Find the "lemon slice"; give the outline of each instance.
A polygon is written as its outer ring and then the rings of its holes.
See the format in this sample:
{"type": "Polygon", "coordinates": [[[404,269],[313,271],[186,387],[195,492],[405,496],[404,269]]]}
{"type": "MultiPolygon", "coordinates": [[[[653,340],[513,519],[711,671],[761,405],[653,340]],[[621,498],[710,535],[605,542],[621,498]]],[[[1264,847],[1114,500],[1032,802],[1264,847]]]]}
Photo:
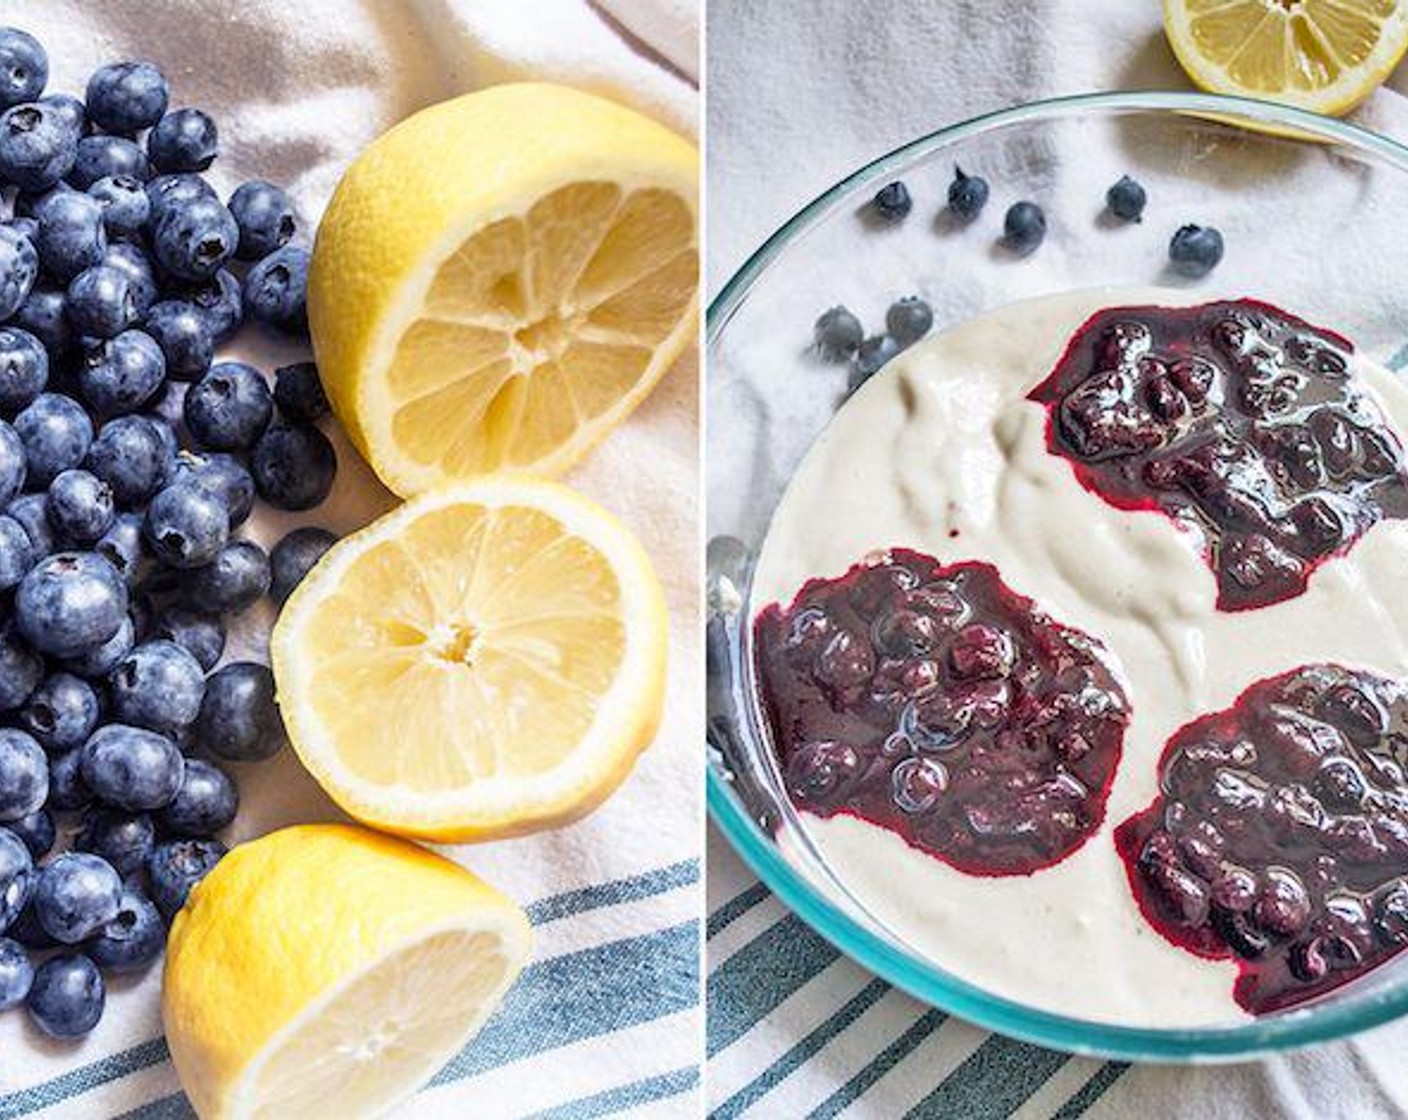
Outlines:
{"type": "Polygon", "coordinates": [[[1171,45],[1186,74],[1202,89],[1284,103],[1328,115],[1342,115],[1363,101],[1392,71],[1408,47],[1408,0],[1164,0],[1164,25],[1171,45]]]}
{"type": "Polygon", "coordinates": [[[604,510],[562,486],[535,479],[493,476],[427,492],[332,548],[285,604],[271,642],[280,705],[292,742],[304,764],[345,811],[364,822],[396,832],[448,842],[514,835],[569,821],[589,811],[615,789],[658,728],[663,702],[668,631],[663,593],[647,557],[631,535],[604,510]]]}
{"type": "Polygon", "coordinates": [[[309,279],[308,313],[319,370],[342,424],[386,485],[404,497],[451,479],[502,470],[555,475],[570,466],[637,406],[694,336],[698,319],[697,149],[659,123],[609,101],[558,85],[519,84],[491,88],[422,110],[385,134],[362,153],[344,176],[319,227],[309,279]]]}
{"type": "Polygon", "coordinates": [[[309,825],[284,829],[233,849],[197,887],[173,923],[167,947],[162,1008],[170,1054],[186,1093],[202,1120],[274,1120],[287,1117],[368,1117],[383,1114],[416,1091],[477,1032],[521,970],[532,950],[529,924],[518,906],[453,862],[406,842],[348,825],[309,825]]]}

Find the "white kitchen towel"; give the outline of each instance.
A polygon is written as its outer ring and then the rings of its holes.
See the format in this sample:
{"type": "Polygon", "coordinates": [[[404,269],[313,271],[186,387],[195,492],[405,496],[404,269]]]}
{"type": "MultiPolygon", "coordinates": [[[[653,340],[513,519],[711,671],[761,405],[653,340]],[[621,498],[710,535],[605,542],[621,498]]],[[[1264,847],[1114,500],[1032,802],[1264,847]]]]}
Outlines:
{"type": "MultiPolygon", "coordinates": [[[[629,1110],[641,1116],[687,1116],[698,1112],[700,821],[698,757],[697,363],[691,356],[669,373],[649,400],[568,479],[620,515],[642,539],[664,582],[672,624],[668,708],[662,732],[615,798],[576,826],[529,838],[450,851],[527,906],[536,928],[537,957],[484,1032],[403,1113],[415,1117],[577,1117],[629,1110]]],[[[30,0],[0,0],[0,22],[25,28],[44,41],[52,61],[51,89],[82,94],[87,75],[99,64],[129,58],[152,59],[169,75],[174,106],[199,106],[217,118],[222,150],[210,176],[223,195],[247,177],[267,178],[291,189],[308,239],[343,168],[367,142],[422,105],[498,82],[531,78],[567,82],[636,106],[693,135],[698,94],[675,55],[694,32],[694,6],[659,0],[660,20],[633,22],[629,31],[584,0],[30,0]],[[657,26],[666,36],[658,50],[645,38],[657,26]]],[[[0,1118],[188,1117],[190,1113],[160,1038],[159,968],[134,981],[113,981],[103,1023],[85,1042],[64,1045],[41,1038],[21,1011],[0,1015],[0,1118]]],[[[267,764],[239,769],[242,809],[234,840],[297,821],[336,818],[336,812],[287,751],[267,764]]],[[[251,533],[267,545],[294,523],[311,521],[348,532],[391,502],[340,435],[333,430],[342,469],[328,504],[304,517],[257,515],[251,533]]],[[[308,355],[248,328],[222,356],[249,359],[264,369],[308,355]]],[[[272,611],[269,607],[232,637],[231,653],[262,658],[272,611]]]]}
{"type": "MultiPolygon", "coordinates": [[[[853,964],[786,910],[714,833],[708,848],[707,1099],[717,1120],[800,1116],[935,1120],[1125,1120],[1241,1120],[1380,1120],[1408,1116],[1408,1023],[1388,1026],[1346,1042],[1258,1063],[1191,1068],[1129,1066],[1058,1054],[996,1036],[913,1000],[853,964]]],[[[1045,97],[1112,89],[1188,89],[1163,37],[1154,0],[1066,0],[911,2],[904,0],[713,0],[708,20],[708,284],[711,295],[787,217],[844,175],[905,141],[986,112],[1045,97]]],[[[874,326],[892,299],[916,291],[933,301],[940,325],[1007,298],[1047,290],[1063,276],[1130,274],[1143,263],[1155,283],[1168,234],[1178,223],[1214,218],[1228,236],[1227,256],[1214,279],[1223,288],[1272,292],[1309,313],[1351,284],[1375,330],[1357,339],[1367,352],[1401,369],[1408,354],[1408,317],[1402,313],[1408,258],[1374,243],[1402,216],[1374,210],[1370,191],[1358,208],[1346,175],[1326,175],[1327,194],[1287,197],[1313,170],[1313,156],[1274,195],[1289,247],[1274,275],[1246,249],[1258,217],[1192,172],[1186,185],[1163,180],[1142,226],[1105,230],[1095,219],[1105,187],[1121,173],[1119,149],[1094,132],[1078,167],[1039,154],[1021,176],[1046,207],[1052,230],[1039,252],[1022,262],[987,251],[1013,188],[992,174],[993,200],[980,223],[942,238],[922,235],[946,185],[931,175],[916,181],[916,207],[908,228],[881,234],[856,219],[853,240],[827,239],[833,267],[817,258],[815,273],[769,304],[767,321],[728,351],[727,372],[743,386],[727,403],[770,400],[776,409],[732,407],[724,424],[711,408],[709,526],[757,534],[754,475],[729,482],[730,464],[784,472],[798,448],[783,446],[789,431],[816,429],[842,393],[845,371],[821,366],[804,356],[811,320],[827,305],[844,302],[874,326]],[[1341,260],[1357,273],[1349,278],[1294,247],[1296,229],[1346,214],[1338,229],[1360,247],[1341,260]],[[730,442],[766,431],[766,453],[729,455],[730,442]],[[749,393],[753,378],[798,385],[796,392],[749,393]]],[[[1358,122],[1408,141],[1408,67],[1403,69],[1356,114],[1358,122]]]]}

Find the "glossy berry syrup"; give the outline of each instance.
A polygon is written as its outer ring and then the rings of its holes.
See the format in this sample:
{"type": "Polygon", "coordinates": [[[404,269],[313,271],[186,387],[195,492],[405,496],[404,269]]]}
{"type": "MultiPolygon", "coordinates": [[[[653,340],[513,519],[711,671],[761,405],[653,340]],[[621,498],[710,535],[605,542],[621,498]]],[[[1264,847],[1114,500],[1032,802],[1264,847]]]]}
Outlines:
{"type": "Polygon", "coordinates": [[[1143,915],[1169,940],[1205,957],[1236,958],[1240,970],[1234,997],[1247,1011],[1262,1013],[1293,1006],[1356,978],[1408,946],[1408,718],[1408,691],[1398,682],[1333,665],[1312,665],[1254,684],[1228,709],[1195,720],[1172,737],[1160,761],[1160,794],[1151,807],[1117,827],[1115,840],[1143,915]]]}
{"type": "Polygon", "coordinates": [[[1186,308],[1124,307],[1100,311],[1078,330],[1054,371],[1028,398],[1048,406],[1048,448],[1070,460],[1081,484],[1120,509],[1157,509],[1201,535],[1208,563],[1217,578],[1219,608],[1228,611],[1266,606],[1301,594],[1316,565],[1346,551],[1379,519],[1408,517],[1408,486],[1402,446],[1348,366],[1352,344],[1266,304],[1241,299],[1186,308]]]}
{"type": "Polygon", "coordinates": [[[1070,855],[1102,822],[1129,715],[1127,701],[1089,636],[1057,624],[1004,584],[993,566],[970,562],[946,566],[920,553],[895,549],[876,564],[856,566],[840,578],[810,580],[790,607],[770,606],[755,625],[756,661],[763,700],[787,789],[797,807],[821,815],[847,813],[895,832],[912,845],[967,873],[992,876],[1030,873],[1070,855]]]}

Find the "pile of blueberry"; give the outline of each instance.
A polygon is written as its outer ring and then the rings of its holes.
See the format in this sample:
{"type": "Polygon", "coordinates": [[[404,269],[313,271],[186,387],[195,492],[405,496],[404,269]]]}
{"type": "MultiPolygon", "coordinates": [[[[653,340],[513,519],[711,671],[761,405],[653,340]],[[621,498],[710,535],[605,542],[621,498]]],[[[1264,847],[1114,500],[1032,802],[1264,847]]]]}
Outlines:
{"type": "Polygon", "coordinates": [[[223,203],[202,175],[218,154],[217,125],[197,108],[168,109],[168,82],[149,62],[122,62],[95,71],[82,98],[44,92],[49,65],[41,44],[21,30],[0,28],[0,225],[0,1010],[24,1003],[38,1026],[53,1037],[81,1037],[98,1023],[105,1005],[102,972],[141,969],[160,955],[169,921],[226,849],[216,837],[237,815],[237,787],[218,763],[265,760],[285,742],[269,669],[251,661],[220,665],[227,621],[269,594],[281,602],[334,540],[324,529],[295,529],[269,553],[237,533],[259,499],[280,510],[310,510],[329,494],[337,466],[333,447],[316,426],[329,409],[312,363],[279,369],[274,387],[248,364],[215,360],[215,351],[248,319],[294,338],[306,334],[307,249],[292,245],[296,216],[285,192],[263,181],[245,182],[223,203]]]}

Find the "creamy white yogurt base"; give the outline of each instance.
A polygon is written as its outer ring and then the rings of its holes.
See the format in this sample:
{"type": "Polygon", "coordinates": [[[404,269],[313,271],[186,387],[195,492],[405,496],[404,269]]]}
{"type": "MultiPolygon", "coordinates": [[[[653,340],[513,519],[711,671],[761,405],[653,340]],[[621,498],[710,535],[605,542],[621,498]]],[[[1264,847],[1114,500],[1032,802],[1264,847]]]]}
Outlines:
{"type": "MultiPolygon", "coordinates": [[[[875,550],[906,545],[950,562],[973,559],[995,563],[1007,585],[1106,644],[1134,709],[1103,827],[1071,857],[1030,877],[970,877],[913,848],[889,831],[847,816],[803,818],[820,853],[858,901],[910,948],[971,983],[1035,1007],[1099,1021],[1152,1026],[1189,1026],[1247,1018],[1233,999],[1234,963],[1201,959],[1161,938],[1140,916],[1113,843],[1113,827],[1154,799],[1158,758],[1168,737],[1197,714],[1228,706],[1249,683],[1310,661],[1331,660],[1399,677],[1408,670],[1408,521],[1383,522],[1313,574],[1306,593],[1255,611],[1217,612],[1215,579],[1193,538],[1160,513],[1120,511],[1078,484],[1068,460],[1047,451],[1044,406],[1023,399],[1053,368],[1071,335],[1092,313],[1115,305],[1183,305],[1218,297],[1163,289],[1095,289],[1009,305],[926,339],[890,363],[843,407],[807,454],[774,515],[754,576],[753,604],[788,603],[810,576],[834,577],[875,550]]],[[[1377,397],[1396,432],[1408,431],[1408,391],[1386,369],[1361,359],[1355,372],[1377,397]]]]}

